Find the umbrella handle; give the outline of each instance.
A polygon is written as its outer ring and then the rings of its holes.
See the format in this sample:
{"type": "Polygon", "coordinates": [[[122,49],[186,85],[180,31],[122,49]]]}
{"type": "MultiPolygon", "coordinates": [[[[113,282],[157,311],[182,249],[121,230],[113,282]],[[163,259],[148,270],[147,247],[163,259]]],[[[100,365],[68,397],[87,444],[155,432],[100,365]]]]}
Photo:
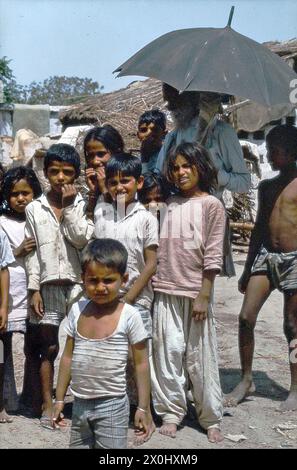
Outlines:
{"type": "Polygon", "coordinates": [[[232,6],[230,12],[228,21],[227,26],[227,27],[231,27],[231,24],[234,12],[235,6],[232,6]]]}

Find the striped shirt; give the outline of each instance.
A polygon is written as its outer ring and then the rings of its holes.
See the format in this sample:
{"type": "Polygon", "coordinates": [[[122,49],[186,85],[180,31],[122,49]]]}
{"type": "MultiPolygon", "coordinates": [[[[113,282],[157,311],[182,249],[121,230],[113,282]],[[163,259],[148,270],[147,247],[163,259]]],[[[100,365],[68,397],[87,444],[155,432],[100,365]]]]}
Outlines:
{"type": "Polygon", "coordinates": [[[71,391],[75,397],[83,399],[93,399],[103,397],[112,397],[121,396],[126,394],[126,368],[128,357],[128,350],[129,344],[136,344],[145,341],[148,336],[143,324],[141,317],[136,309],[132,306],[128,304],[124,305],[117,327],[111,335],[105,338],[99,339],[91,339],[83,337],[78,331],[78,321],[81,314],[89,303],[89,299],[83,298],[74,304],[70,311],[66,321],[65,330],[68,336],[74,338],[74,347],[71,366],[71,391]]]}

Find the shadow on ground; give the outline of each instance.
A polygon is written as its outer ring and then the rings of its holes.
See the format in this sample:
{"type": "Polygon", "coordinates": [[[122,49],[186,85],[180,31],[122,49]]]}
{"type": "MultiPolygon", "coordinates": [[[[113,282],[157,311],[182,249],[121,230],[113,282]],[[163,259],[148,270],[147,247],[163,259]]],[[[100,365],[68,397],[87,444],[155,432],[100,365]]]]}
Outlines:
{"type": "MultiPolygon", "coordinates": [[[[267,398],[274,401],[282,401],[286,399],[288,394],[288,390],[287,390],[273,380],[264,372],[255,370],[253,373],[253,379],[256,387],[256,391],[251,395],[260,397],[267,398]]],[[[224,394],[230,393],[239,382],[241,377],[241,373],[239,369],[220,369],[220,377],[222,389],[224,394]]]]}

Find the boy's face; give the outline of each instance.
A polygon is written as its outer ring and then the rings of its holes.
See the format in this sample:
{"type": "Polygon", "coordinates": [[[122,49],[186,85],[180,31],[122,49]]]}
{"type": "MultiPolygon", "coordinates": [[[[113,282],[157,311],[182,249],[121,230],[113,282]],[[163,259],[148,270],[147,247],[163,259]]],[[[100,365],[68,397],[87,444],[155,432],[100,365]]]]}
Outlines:
{"type": "Polygon", "coordinates": [[[87,297],[95,303],[101,305],[109,304],[118,298],[119,289],[124,286],[127,281],[128,275],[126,274],[123,276],[117,271],[98,262],[93,261],[87,264],[86,269],[82,276],[83,282],[87,297]]]}
{"type": "Polygon", "coordinates": [[[152,122],[148,123],[143,123],[139,125],[137,135],[141,143],[149,138],[150,138],[156,141],[161,141],[164,135],[164,131],[158,126],[156,126],[156,124],[152,122]]]}
{"type": "Polygon", "coordinates": [[[149,209],[150,204],[157,204],[165,201],[159,187],[157,186],[156,186],[151,189],[151,190],[147,192],[145,199],[143,203],[146,208],[149,209]]]}
{"type": "Polygon", "coordinates": [[[126,206],[130,203],[134,201],[137,191],[141,189],[143,185],[143,176],[140,176],[137,181],[133,176],[125,176],[119,173],[108,179],[106,183],[108,191],[114,201],[120,200],[124,202],[126,206]]]}
{"type": "Polygon", "coordinates": [[[289,155],[285,152],[283,148],[277,145],[268,142],[266,143],[267,153],[267,158],[273,170],[277,171],[282,169],[289,165],[295,161],[295,159],[293,156],[289,155]]]}
{"type": "Polygon", "coordinates": [[[62,187],[66,184],[73,184],[75,180],[76,176],[76,172],[74,167],[72,164],[58,161],[52,161],[49,165],[47,169],[44,173],[49,181],[52,190],[58,193],[62,193],[62,187]]]}
{"type": "Polygon", "coordinates": [[[15,183],[13,186],[10,193],[9,204],[11,209],[19,214],[24,213],[27,205],[32,201],[34,196],[33,191],[31,187],[24,178],[15,183]]]}

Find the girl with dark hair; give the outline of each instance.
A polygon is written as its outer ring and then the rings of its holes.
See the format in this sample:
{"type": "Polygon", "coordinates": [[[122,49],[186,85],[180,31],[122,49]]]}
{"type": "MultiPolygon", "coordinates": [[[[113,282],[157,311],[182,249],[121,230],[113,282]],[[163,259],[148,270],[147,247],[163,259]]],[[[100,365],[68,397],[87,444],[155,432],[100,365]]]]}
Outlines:
{"type": "Polygon", "coordinates": [[[167,436],[175,437],[177,429],[187,412],[187,378],[188,376],[199,422],[206,431],[210,442],[220,442],[223,438],[219,428],[223,412],[217,357],[216,336],[212,305],[212,293],[215,276],[221,271],[225,222],[225,212],[222,203],[209,193],[215,189],[216,181],[216,171],[206,150],[199,144],[184,143],[178,146],[168,159],[167,177],[175,186],[177,194],[167,199],[167,212],[162,222],[158,254],[157,272],[153,280],[153,287],[155,292],[153,322],[152,392],[154,408],[163,421],[160,433],[167,436]],[[170,376],[170,380],[163,379],[170,376]]]}
{"type": "Polygon", "coordinates": [[[170,195],[170,186],[163,175],[158,172],[148,172],[143,174],[144,180],[143,185],[141,189],[138,193],[138,198],[141,203],[148,209],[150,204],[161,203],[165,202],[170,195]]]}
{"type": "Polygon", "coordinates": [[[119,132],[112,125],[103,125],[105,126],[92,128],[86,135],[84,141],[84,152],[86,164],[86,181],[90,191],[89,196],[95,195],[97,200],[98,196],[106,192],[105,183],[105,167],[107,162],[111,156],[124,152],[124,142],[119,132]]]}
{"type": "Polygon", "coordinates": [[[86,168],[85,172],[86,176],[86,182],[89,189],[87,213],[90,218],[93,218],[94,209],[98,199],[98,197],[106,195],[107,191],[105,185],[105,168],[108,161],[112,155],[116,155],[124,152],[124,142],[120,134],[113,126],[107,124],[101,127],[93,127],[86,135],[84,141],[84,153],[86,164],[86,168]]]}
{"type": "MultiPolygon", "coordinates": [[[[39,182],[33,170],[27,167],[21,166],[7,170],[5,175],[2,188],[3,208],[2,216],[0,218],[0,226],[5,233],[9,241],[15,260],[9,267],[10,284],[9,295],[8,321],[6,330],[3,334],[7,346],[6,361],[10,369],[13,373],[12,352],[12,334],[16,332],[25,334],[25,347],[24,351],[26,356],[25,367],[23,395],[31,403],[33,390],[40,389],[33,380],[34,366],[27,352],[28,333],[26,333],[27,329],[28,306],[27,297],[27,283],[24,262],[24,257],[33,250],[35,249],[35,240],[32,238],[25,238],[25,210],[28,204],[35,198],[39,197],[42,192],[39,182]]],[[[12,403],[14,395],[16,402],[16,393],[14,377],[10,377],[9,383],[10,383],[9,397],[12,403]]],[[[10,420],[3,415],[3,419],[10,420]]],[[[0,384],[4,382],[0,380],[0,384]]],[[[0,393],[4,393],[1,389],[0,393]]]]}

